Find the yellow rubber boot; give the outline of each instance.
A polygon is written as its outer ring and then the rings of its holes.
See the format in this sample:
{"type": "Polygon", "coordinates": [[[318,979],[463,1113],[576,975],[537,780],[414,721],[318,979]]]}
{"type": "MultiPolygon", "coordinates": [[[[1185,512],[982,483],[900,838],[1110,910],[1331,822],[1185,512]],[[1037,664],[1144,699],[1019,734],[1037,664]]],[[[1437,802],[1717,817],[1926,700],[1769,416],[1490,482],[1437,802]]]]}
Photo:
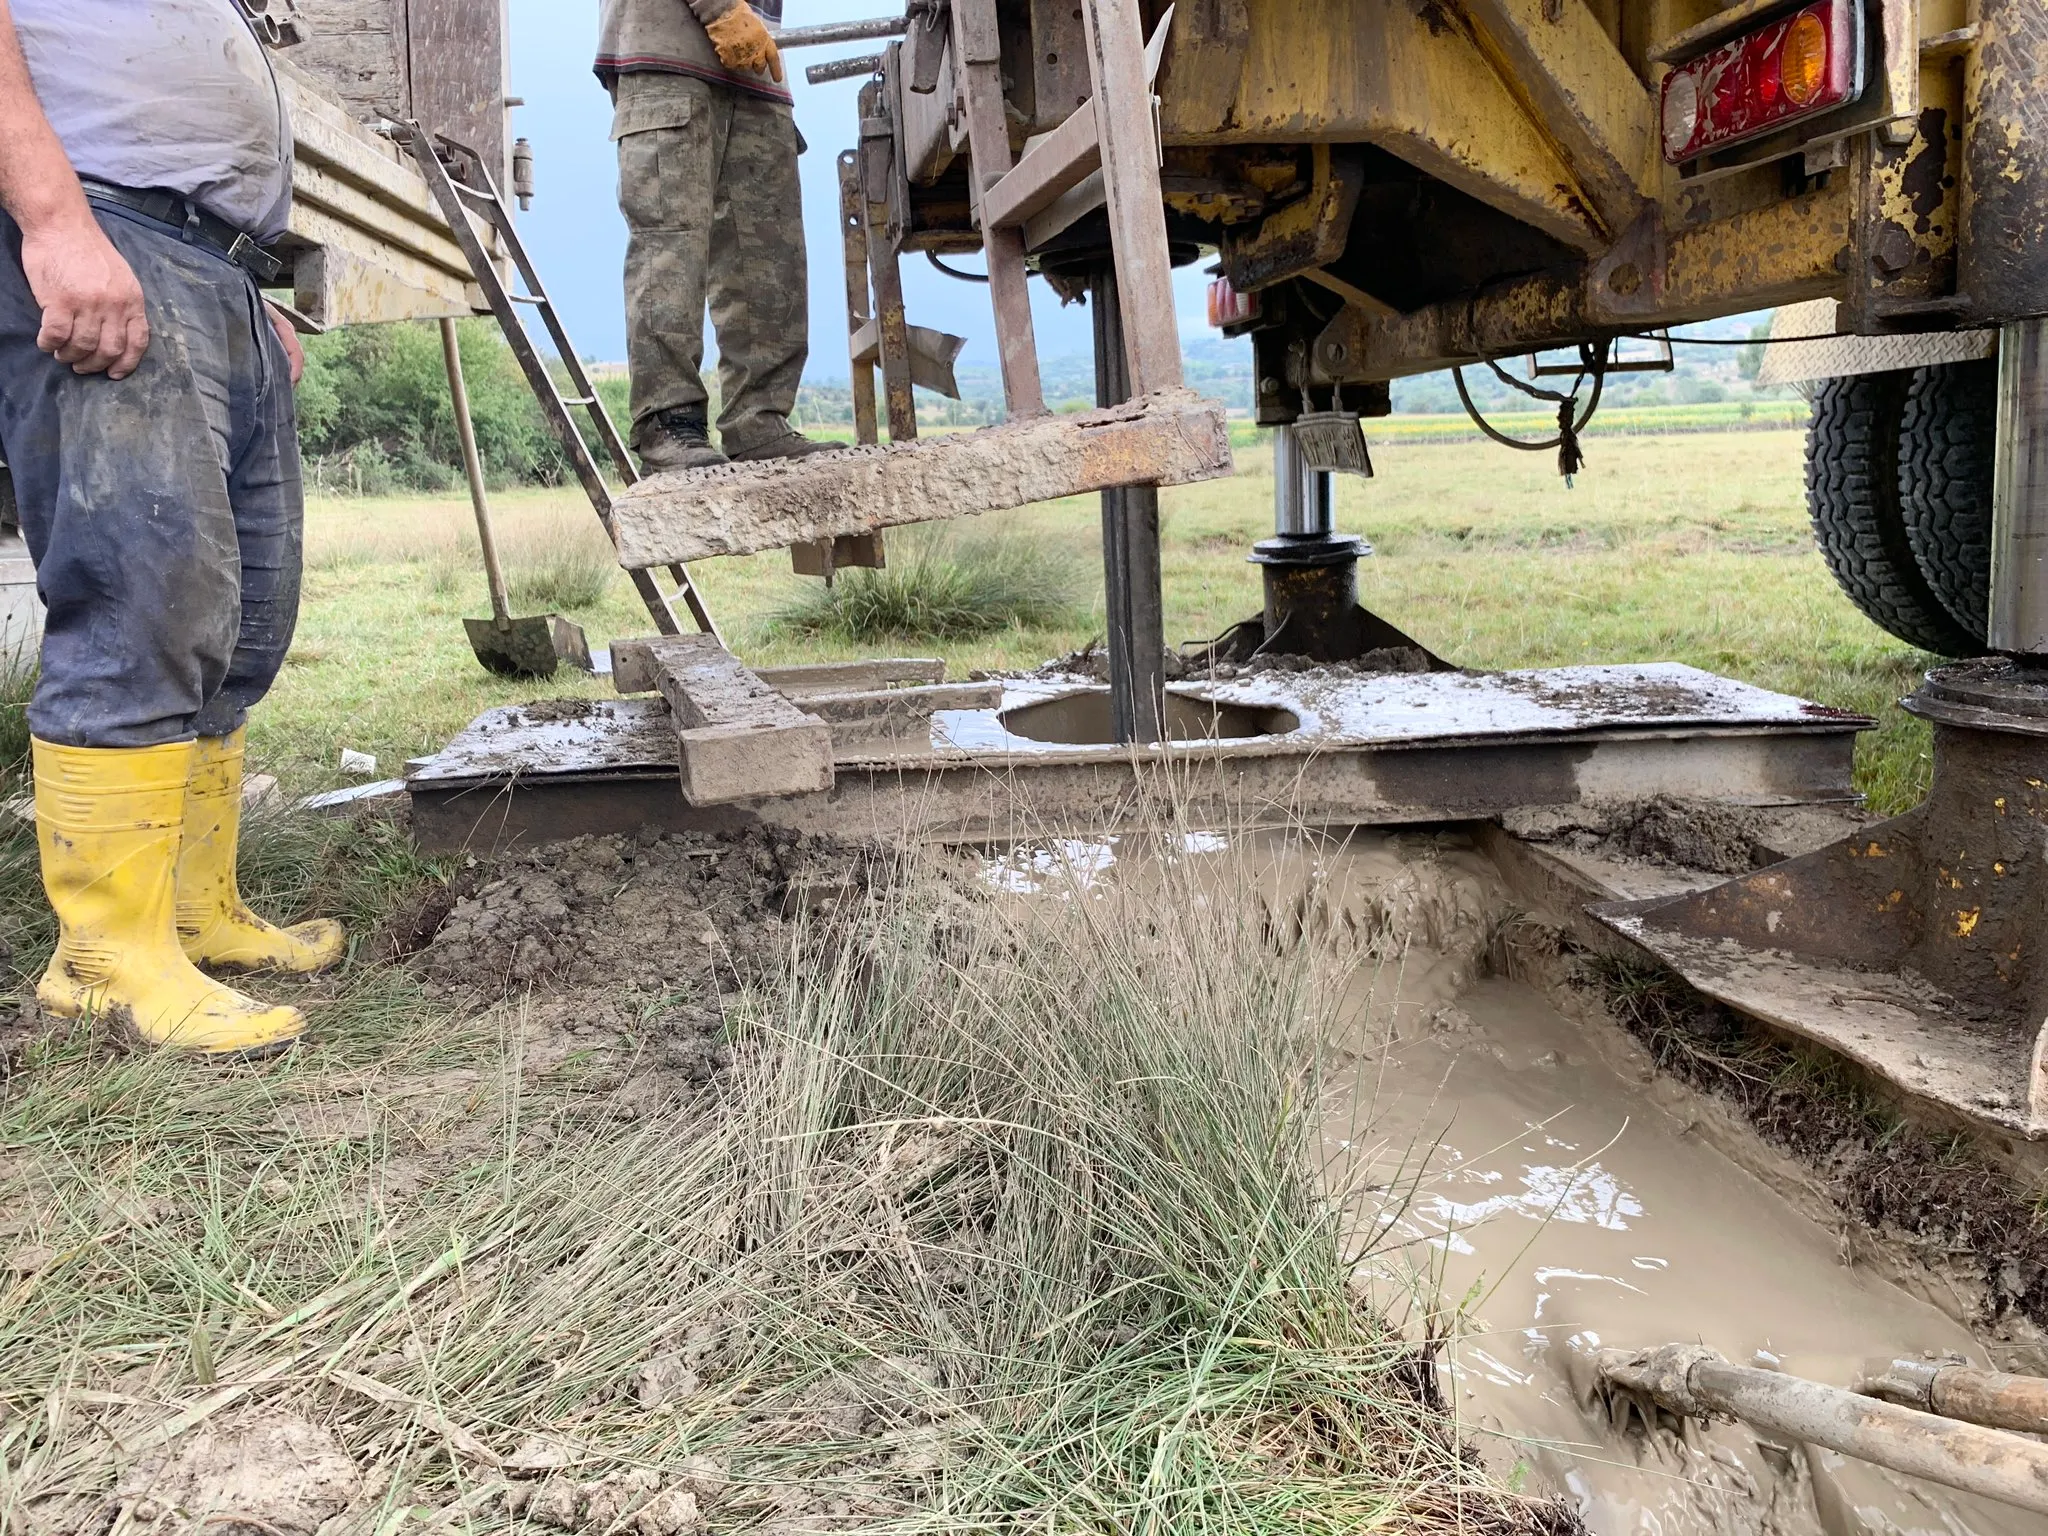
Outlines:
{"type": "Polygon", "coordinates": [[[195,964],[221,970],[312,974],[336,964],[345,954],[346,938],[341,924],[324,918],[282,928],[261,918],[241,901],[236,877],[245,747],[245,730],[225,737],[200,737],[195,744],[176,879],[177,931],[185,953],[195,964]]]}
{"type": "Polygon", "coordinates": [[[203,975],[185,956],[174,927],[174,885],[193,750],[190,742],[136,749],[70,748],[32,741],[38,835],[45,888],[60,923],[60,941],[36,993],[42,1006],[59,1017],[102,1016],[124,1023],[146,1042],[213,1054],[268,1050],[290,1041],[303,1031],[304,1019],[295,1008],[266,1006],[203,975]]]}

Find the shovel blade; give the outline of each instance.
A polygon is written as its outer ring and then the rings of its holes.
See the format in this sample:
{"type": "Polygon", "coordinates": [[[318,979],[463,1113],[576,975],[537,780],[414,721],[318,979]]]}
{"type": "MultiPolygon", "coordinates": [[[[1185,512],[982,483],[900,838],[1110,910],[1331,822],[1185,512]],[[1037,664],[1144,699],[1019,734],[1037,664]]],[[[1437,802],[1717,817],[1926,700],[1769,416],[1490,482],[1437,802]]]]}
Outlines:
{"type": "Polygon", "coordinates": [[[594,672],[595,666],[586,635],[581,626],[573,621],[558,615],[551,615],[549,620],[554,648],[558,660],[585,672],[594,672]]]}
{"type": "Polygon", "coordinates": [[[553,676],[559,660],[551,616],[512,619],[502,628],[491,618],[463,620],[473,652],[486,669],[500,675],[543,678],[553,676]]]}

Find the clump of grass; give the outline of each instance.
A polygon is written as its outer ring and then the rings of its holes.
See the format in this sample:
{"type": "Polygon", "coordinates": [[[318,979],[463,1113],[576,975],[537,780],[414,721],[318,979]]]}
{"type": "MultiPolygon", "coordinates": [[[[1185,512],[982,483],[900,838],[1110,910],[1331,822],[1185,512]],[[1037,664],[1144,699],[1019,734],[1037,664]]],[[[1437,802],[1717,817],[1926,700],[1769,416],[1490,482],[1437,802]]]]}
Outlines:
{"type": "Polygon", "coordinates": [[[31,658],[0,652],[0,797],[9,797],[27,782],[30,753],[30,732],[27,720],[27,707],[35,689],[39,670],[31,658]]]}
{"type": "Polygon", "coordinates": [[[582,521],[555,529],[546,538],[514,538],[504,550],[508,584],[515,612],[570,611],[590,608],[600,602],[619,574],[617,552],[596,526],[582,521]]]}
{"type": "Polygon", "coordinates": [[[1087,565],[1070,544],[1022,531],[991,533],[920,529],[890,536],[888,568],[843,572],[831,586],[815,585],[770,617],[764,629],[769,637],[829,638],[848,642],[961,640],[1009,630],[1057,629],[1079,622],[1088,587],[1087,565]]]}
{"type": "Polygon", "coordinates": [[[1549,1528],[1547,1512],[1493,1484],[1457,1442],[1425,1352],[1362,1302],[1336,1214],[1320,1192],[1317,1051],[1342,979],[1299,946],[1275,942],[1258,908],[1164,857],[1146,879],[1006,901],[920,870],[824,927],[797,925],[781,968],[747,993],[729,1018],[737,1059],[716,1108],[637,1097],[623,1118],[592,1088],[550,1104],[519,1070],[517,1021],[444,1030],[430,1059],[425,1035],[388,1036],[377,1078],[302,1054],[271,1075],[225,1074],[152,1058],[122,1063],[108,1086],[83,1062],[46,1067],[0,1117],[0,1145],[38,1149],[4,1197],[51,1262],[16,1287],[0,1324],[0,1386],[22,1454],[0,1488],[0,1514],[85,1524],[107,1512],[114,1446],[144,1452],[217,1382],[236,1384],[235,1413],[303,1412],[331,1428],[382,1490],[360,1528],[394,1528],[408,1503],[488,1533],[519,1524],[480,1465],[522,1449],[570,1466],[564,1486],[625,1475],[702,1491],[713,1532],[810,1517],[900,1533],[976,1531],[1512,1532],[1549,1528]],[[379,1133],[337,1140],[291,1129],[319,1094],[331,1102],[405,1105],[379,1133]],[[437,1111],[425,1065],[454,1049],[467,1068],[437,1111]],[[109,1205],[150,1210],[150,1220],[109,1223],[109,1205]],[[95,1393],[92,1416],[65,1409],[79,1390],[95,1393]]]}

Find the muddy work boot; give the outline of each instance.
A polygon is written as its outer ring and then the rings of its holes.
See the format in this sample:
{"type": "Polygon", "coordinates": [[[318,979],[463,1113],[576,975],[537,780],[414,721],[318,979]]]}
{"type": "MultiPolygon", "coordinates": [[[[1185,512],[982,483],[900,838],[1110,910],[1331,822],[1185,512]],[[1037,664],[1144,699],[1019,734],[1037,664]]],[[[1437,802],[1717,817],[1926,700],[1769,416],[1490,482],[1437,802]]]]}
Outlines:
{"type": "Polygon", "coordinates": [[[637,450],[643,470],[648,473],[709,467],[729,462],[727,456],[710,443],[706,414],[702,407],[680,407],[661,411],[648,418],[636,434],[638,438],[637,450]]]}
{"type": "Polygon", "coordinates": [[[246,732],[240,728],[227,737],[200,737],[194,746],[193,770],[186,797],[182,844],[176,875],[176,921],[182,949],[196,965],[223,972],[274,971],[309,976],[339,963],[346,951],[346,936],[339,922],[320,918],[283,929],[261,918],[242,901],[238,886],[237,867],[246,732]]]}
{"type": "Polygon", "coordinates": [[[728,447],[728,455],[733,462],[753,462],[778,459],[793,459],[841,449],[848,445],[836,442],[812,440],[785,425],[779,435],[773,435],[753,445],[735,450],[728,447]]]}
{"type": "Polygon", "coordinates": [[[176,876],[195,746],[190,742],[134,749],[73,748],[33,739],[35,805],[44,887],[60,924],[60,941],[36,992],[44,1011],[61,1018],[98,1017],[125,1025],[144,1042],[212,1055],[267,1054],[293,1041],[306,1025],[293,1008],[268,1006],[203,975],[180,946],[175,924],[176,876]]]}

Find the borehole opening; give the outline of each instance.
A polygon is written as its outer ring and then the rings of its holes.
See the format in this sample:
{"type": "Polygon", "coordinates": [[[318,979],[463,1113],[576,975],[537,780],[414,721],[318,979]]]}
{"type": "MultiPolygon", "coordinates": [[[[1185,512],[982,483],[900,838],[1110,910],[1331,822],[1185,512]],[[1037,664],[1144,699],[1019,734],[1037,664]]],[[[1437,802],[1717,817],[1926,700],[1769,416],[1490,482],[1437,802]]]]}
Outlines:
{"type": "MultiPolygon", "coordinates": [[[[1168,691],[1164,698],[1165,734],[1171,741],[1236,740],[1288,734],[1300,728],[1300,718],[1291,711],[1275,706],[1247,705],[1168,691]]],[[[1039,742],[1067,745],[1107,745],[1116,743],[1108,689],[1094,689],[1065,694],[1004,711],[1000,718],[1005,729],[1014,735],[1039,742]]]]}

